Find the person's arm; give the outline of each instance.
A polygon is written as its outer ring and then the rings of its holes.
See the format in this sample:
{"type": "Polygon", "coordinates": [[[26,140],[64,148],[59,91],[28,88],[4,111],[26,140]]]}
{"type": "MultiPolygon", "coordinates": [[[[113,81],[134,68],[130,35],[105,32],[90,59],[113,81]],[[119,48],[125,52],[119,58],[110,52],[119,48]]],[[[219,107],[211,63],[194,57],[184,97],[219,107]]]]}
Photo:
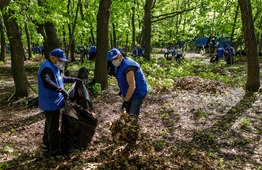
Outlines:
{"type": "Polygon", "coordinates": [[[132,96],[134,92],[136,87],[135,82],[135,80],[134,71],[129,71],[126,75],[127,82],[129,87],[128,88],[127,93],[124,100],[128,102],[132,96]]]}
{"type": "Polygon", "coordinates": [[[54,74],[50,68],[46,67],[47,68],[44,68],[40,76],[41,76],[41,78],[43,82],[44,87],[50,90],[55,91],[61,91],[61,87],[54,83],[54,74]]]}
{"type": "Polygon", "coordinates": [[[77,81],[82,81],[78,78],[76,78],[63,76],[63,82],[66,83],[73,83],[77,81]]]}
{"type": "Polygon", "coordinates": [[[134,75],[138,68],[133,66],[128,66],[130,67],[127,67],[125,71],[124,72],[124,73],[126,77],[129,88],[128,87],[127,93],[124,100],[127,101],[129,101],[132,96],[134,92],[136,87],[135,76],[136,75],[134,75]]]}

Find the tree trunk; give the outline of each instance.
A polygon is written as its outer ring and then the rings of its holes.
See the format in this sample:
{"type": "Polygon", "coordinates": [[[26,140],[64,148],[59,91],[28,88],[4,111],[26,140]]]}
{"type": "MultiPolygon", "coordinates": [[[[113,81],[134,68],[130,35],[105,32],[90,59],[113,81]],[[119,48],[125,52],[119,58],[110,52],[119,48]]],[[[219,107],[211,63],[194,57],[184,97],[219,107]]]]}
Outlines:
{"type": "Polygon", "coordinates": [[[153,0],[146,0],[145,9],[144,26],[145,29],[144,34],[144,40],[143,44],[145,47],[145,56],[144,56],[146,60],[150,60],[150,56],[151,36],[151,9],[153,2],[153,0]]]}
{"type": "Polygon", "coordinates": [[[5,39],[4,25],[1,14],[0,17],[0,32],[1,40],[0,38],[1,44],[1,48],[0,61],[6,62],[5,61],[5,51],[6,47],[5,49],[6,44],[5,39]]]}
{"type": "MultiPolygon", "coordinates": [[[[21,38],[21,31],[14,17],[14,13],[15,12],[10,9],[6,12],[5,11],[3,15],[5,26],[6,26],[7,34],[10,43],[11,51],[11,70],[15,85],[15,93],[14,97],[17,98],[26,97],[29,95],[30,87],[25,73],[24,62],[25,55],[21,38]]],[[[0,4],[0,10],[4,10],[2,9],[9,5],[10,1],[11,0],[2,0],[0,4]]]]}
{"type": "Polygon", "coordinates": [[[134,49],[135,48],[135,44],[136,38],[135,40],[136,35],[135,22],[135,8],[136,0],[133,0],[134,6],[132,8],[132,16],[131,20],[132,30],[132,44],[131,49],[134,49]]]}
{"type": "Polygon", "coordinates": [[[96,45],[95,37],[94,34],[93,30],[93,26],[91,24],[91,31],[90,29],[91,33],[90,31],[91,35],[91,42],[92,44],[90,45],[96,45]]]}
{"type": "MultiPolygon", "coordinates": [[[[54,24],[49,21],[48,20],[45,24],[44,22],[44,27],[46,39],[45,40],[44,47],[45,57],[47,57],[46,55],[50,56],[51,51],[56,48],[58,48],[60,47],[60,43],[58,37],[54,24]]],[[[43,0],[38,0],[38,5],[46,9],[50,9],[50,7],[48,5],[47,1],[43,0]]]]}
{"type": "MultiPolygon", "coordinates": [[[[41,34],[42,35],[44,40],[43,44],[44,48],[48,46],[47,43],[47,39],[44,29],[44,25],[42,24],[37,24],[37,32],[41,34]]],[[[45,49],[44,52],[44,58],[47,59],[51,56],[50,55],[49,51],[45,49]]]]}
{"type": "Polygon", "coordinates": [[[31,41],[30,35],[28,27],[28,24],[26,20],[25,25],[25,30],[27,42],[27,46],[28,50],[27,49],[28,55],[28,59],[29,61],[32,57],[31,41]]]}
{"type": "Polygon", "coordinates": [[[247,61],[248,73],[247,77],[246,90],[248,91],[255,92],[259,89],[260,85],[259,78],[259,65],[257,49],[257,44],[255,36],[255,31],[254,24],[252,16],[252,10],[250,0],[238,0],[241,12],[242,24],[244,37],[247,53],[247,61]]]}
{"type": "Polygon", "coordinates": [[[46,38],[47,46],[45,46],[45,51],[49,53],[50,56],[50,54],[53,49],[60,48],[60,44],[56,30],[54,24],[50,22],[46,22],[45,25],[45,29],[47,40],[46,38]]]}
{"type": "Polygon", "coordinates": [[[107,78],[108,80],[107,60],[107,55],[109,43],[108,38],[109,24],[110,14],[110,10],[112,1],[110,0],[100,0],[98,13],[97,16],[97,49],[95,61],[94,83],[98,83],[101,84],[101,89],[103,90],[107,88],[108,87],[107,78]]]}
{"type": "Polygon", "coordinates": [[[236,8],[235,16],[234,19],[232,29],[230,40],[230,44],[232,45],[234,33],[235,32],[235,28],[238,16],[239,12],[239,5],[237,5],[236,8]]]}
{"type": "Polygon", "coordinates": [[[112,23],[112,27],[113,37],[113,47],[115,47],[116,49],[117,45],[117,41],[116,32],[115,25],[116,24],[112,23]]]}

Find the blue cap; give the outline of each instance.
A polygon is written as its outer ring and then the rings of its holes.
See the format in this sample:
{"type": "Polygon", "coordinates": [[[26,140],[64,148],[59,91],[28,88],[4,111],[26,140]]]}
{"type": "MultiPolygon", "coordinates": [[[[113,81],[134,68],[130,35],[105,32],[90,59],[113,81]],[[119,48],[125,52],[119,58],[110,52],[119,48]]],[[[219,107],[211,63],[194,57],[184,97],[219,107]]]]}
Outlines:
{"type": "Polygon", "coordinates": [[[122,53],[116,48],[114,48],[108,52],[110,53],[109,56],[109,57],[111,60],[115,58],[120,54],[122,53]]]}
{"type": "Polygon", "coordinates": [[[58,49],[54,49],[51,53],[51,56],[54,56],[60,59],[61,61],[65,62],[69,61],[66,59],[66,57],[63,50],[59,48],[56,48],[58,49]]]}

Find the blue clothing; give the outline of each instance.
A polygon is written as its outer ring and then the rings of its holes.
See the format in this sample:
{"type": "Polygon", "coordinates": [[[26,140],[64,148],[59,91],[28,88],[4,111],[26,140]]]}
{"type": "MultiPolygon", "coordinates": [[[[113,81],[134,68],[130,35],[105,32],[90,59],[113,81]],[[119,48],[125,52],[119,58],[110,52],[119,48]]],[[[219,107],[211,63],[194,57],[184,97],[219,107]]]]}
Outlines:
{"type": "Polygon", "coordinates": [[[126,113],[131,113],[136,115],[138,117],[139,115],[141,106],[145,97],[145,96],[143,97],[139,97],[141,98],[134,99],[129,102],[128,101],[128,106],[126,110],[128,112],[126,113]]]}
{"type": "Polygon", "coordinates": [[[230,56],[234,56],[234,48],[233,47],[229,47],[228,51],[229,55],[230,56]]]}
{"type": "Polygon", "coordinates": [[[128,88],[128,83],[126,77],[126,76],[124,73],[127,67],[133,66],[138,68],[136,72],[134,73],[136,86],[135,90],[130,100],[140,98],[146,96],[149,90],[146,81],[145,77],[138,63],[131,59],[126,57],[125,59],[124,57],[120,66],[116,68],[116,76],[117,80],[120,90],[124,97],[126,96],[128,88]]]}
{"type": "Polygon", "coordinates": [[[92,53],[96,53],[96,46],[91,46],[90,51],[92,53]]]}
{"type": "Polygon", "coordinates": [[[49,111],[54,111],[59,109],[63,107],[64,105],[64,98],[61,92],[58,92],[50,90],[44,87],[44,84],[42,79],[41,78],[41,72],[42,72],[44,68],[48,67],[49,68],[53,71],[54,75],[54,83],[61,87],[62,88],[64,88],[63,79],[61,75],[60,70],[47,60],[45,60],[39,69],[38,74],[38,92],[39,92],[38,96],[39,102],[39,106],[42,110],[49,111]]]}
{"type": "Polygon", "coordinates": [[[218,58],[222,58],[224,54],[224,50],[225,51],[223,47],[219,47],[217,50],[217,54],[216,54],[218,58]]]}
{"type": "Polygon", "coordinates": [[[176,49],[174,48],[172,48],[172,56],[175,56],[176,54],[176,49]]]}

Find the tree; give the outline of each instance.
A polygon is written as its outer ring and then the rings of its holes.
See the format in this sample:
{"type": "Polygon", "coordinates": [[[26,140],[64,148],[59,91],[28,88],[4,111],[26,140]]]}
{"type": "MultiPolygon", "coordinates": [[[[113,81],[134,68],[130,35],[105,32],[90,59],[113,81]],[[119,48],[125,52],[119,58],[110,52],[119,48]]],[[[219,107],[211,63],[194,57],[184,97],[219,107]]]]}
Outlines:
{"type": "Polygon", "coordinates": [[[15,14],[11,7],[9,8],[5,8],[10,4],[10,0],[2,0],[0,4],[0,10],[2,11],[5,25],[7,31],[7,35],[10,43],[11,51],[11,69],[15,85],[15,90],[14,97],[16,98],[25,97],[29,95],[30,88],[29,83],[26,76],[24,66],[24,61],[25,55],[21,38],[21,31],[14,17],[11,17],[15,14]]]}
{"type": "Polygon", "coordinates": [[[248,91],[255,92],[259,89],[260,85],[259,78],[259,65],[257,49],[257,44],[255,36],[255,31],[253,19],[252,14],[252,10],[250,0],[238,0],[239,6],[240,6],[242,23],[244,37],[247,53],[247,60],[248,72],[246,86],[246,90],[248,91]]]}
{"type": "Polygon", "coordinates": [[[1,43],[1,50],[0,57],[0,61],[4,61],[5,63],[5,45],[6,47],[5,38],[4,25],[1,14],[0,16],[0,33],[1,41],[0,39],[1,43]]]}
{"type": "Polygon", "coordinates": [[[145,59],[150,60],[150,56],[151,36],[151,9],[153,2],[153,0],[146,0],[145,8],[144,25],[144,30],[145,28],[144,35],[144,41],[142,45],[146,46],[145,47],[145,59]]]}
{"type": "MultiPolygon", "coordinates": [[[[44,32],[41,33],[46,34],[42,37],[45,37],[44,49],[45,53],[50,54],[53,49],[58,48],[60,47],[60,43],[58,37],[55,27],[55,26],[52,22],[47,20],[44,24],[44,32]]],[[[48,12],[52,11],[50,10],[48,11],[47,9],[50,9],[48,5],[47,1],[43,0],[38,0],[38,5],[46,9],[47,11],[48,12]]],[[[46,55],[45,56],[46,58],[46,55]]]]}
{"type": "Polygon", "coordinates": [[[107,63],[107,54],[109,45],[108,36],[109,26],[110,12],[111,4],[112,4],[111,0],[100,0],[98,13],[97,16],[97,51],[95,61],[94,83],[98,83],[102,85],[101,86],[102,90],[106,89],[108,85],[107,81],[108,77],[107,63]]]}

